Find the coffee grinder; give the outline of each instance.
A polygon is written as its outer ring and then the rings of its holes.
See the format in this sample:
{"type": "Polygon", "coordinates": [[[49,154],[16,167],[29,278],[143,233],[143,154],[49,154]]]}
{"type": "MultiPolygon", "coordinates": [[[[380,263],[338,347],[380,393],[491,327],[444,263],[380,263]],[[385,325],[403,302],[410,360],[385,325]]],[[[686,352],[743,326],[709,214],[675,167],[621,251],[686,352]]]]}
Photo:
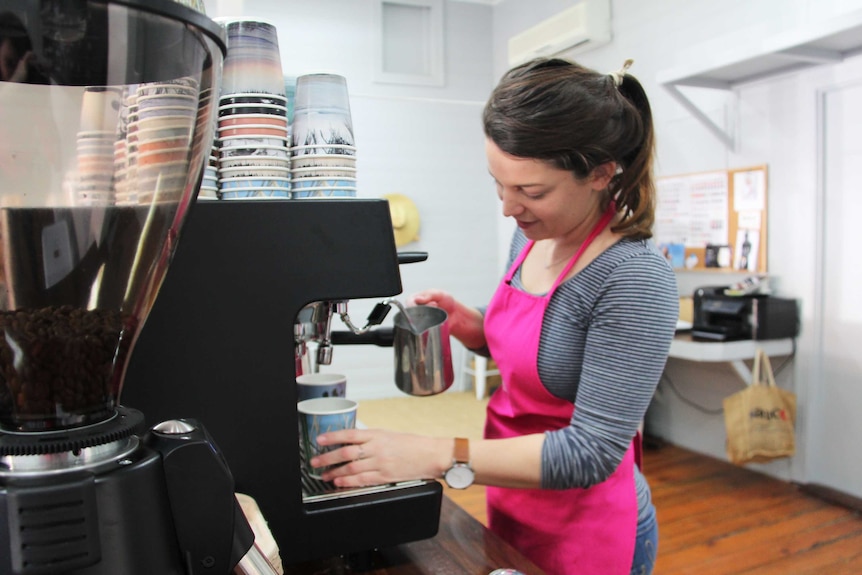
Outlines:
{"type": "Polygon", "coordinates": [[[284,565],[382,548],[433,537],[438,531],[443,487],[433,479],[362,489],[339,489],[308,476],[303,469],[299,446],[296,375],[302,371],[303,344],[324,345],[318,359],[338,365],[338,342],[331,346],[334,320],[352,299],[392,297],[402,292],[399,264],[423,259],[396,251],[388,202],[384,199],[327,198],[279,200],[238,200],[197,203],[129,366],[126,402],[158,420],[189,413],[207,423],[235,476],[237,490],[255,498],[275,539],[284,565]]]}
{"type": "Polygon", "coordinates": [[[11,62],[0,82],[0,464],[0,574],[161,575],[227,574],[253,546],[253,535],[236,500],[233,478],[209,431],[186,413],[146,428],[144,414],[119,404],[129,355],[157,294],[197,190],[213,136],[214,92],[219,83],[225,48],[220,28],[201,14],[169,0],[5,0],[0,18],[0,43],[11,62]],[[145,115],[142,96],[183,94],[184,106],[157,106],[145,115]],[[165,156],[144,161],[143,142],[170,140],[165,156]]]}

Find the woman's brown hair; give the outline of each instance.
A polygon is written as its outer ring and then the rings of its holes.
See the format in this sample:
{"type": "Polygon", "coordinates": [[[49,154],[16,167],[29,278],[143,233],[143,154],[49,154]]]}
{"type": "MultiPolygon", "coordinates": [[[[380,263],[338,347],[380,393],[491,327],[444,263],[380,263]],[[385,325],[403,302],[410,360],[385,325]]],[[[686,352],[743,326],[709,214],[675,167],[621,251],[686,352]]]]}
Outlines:
{"type": "Polygon", "coordinates": [[[612,160],[622,169],[610,180],[606,202],[615,201],[617,209],[623,216],[612,231],[628,237],[643,239],[651,237],[655,208],[655,187],[652,170],[655,143],[651,109],[643,88],[633,76],[621,73],[619,86],[613,75],[603,74],[566,60],[540,58],[520,65],[507,72],[494,90],[484,109],[483,122],[485,134],[505,153],[518,157],[543,160],[558,168],[572,171],[577,178],[584,179],[598,166],[612,160]]]}

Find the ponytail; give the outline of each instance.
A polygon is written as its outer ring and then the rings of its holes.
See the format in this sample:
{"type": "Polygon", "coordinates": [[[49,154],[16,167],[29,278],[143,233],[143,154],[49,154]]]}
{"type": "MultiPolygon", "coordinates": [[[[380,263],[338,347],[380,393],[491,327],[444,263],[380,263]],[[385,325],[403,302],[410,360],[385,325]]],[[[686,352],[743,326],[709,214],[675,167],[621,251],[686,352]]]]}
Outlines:
{"type": "Polygon", "coordinates": [[[653,171],[654,152],[655,146],[653,121],[649,102],[641,84],[632,75],[625,75],[618,88],[621,96],[628,102],[640,118],[641,132],[640,142],[620,159],[622,170],[616,177],[619,181],[611,183],[612,195],[618,208],[624,214],[622,219],[612,230],[628,237],[645,238],[651,237],[655,216],[656,192],[653,171]]]}

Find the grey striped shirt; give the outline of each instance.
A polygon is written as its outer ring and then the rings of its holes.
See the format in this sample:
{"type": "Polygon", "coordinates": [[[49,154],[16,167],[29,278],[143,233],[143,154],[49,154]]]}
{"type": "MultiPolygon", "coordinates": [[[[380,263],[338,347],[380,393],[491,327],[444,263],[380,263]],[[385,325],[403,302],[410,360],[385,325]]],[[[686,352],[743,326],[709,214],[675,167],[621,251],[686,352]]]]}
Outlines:
{"type": "MultiPolygon", "coordinates": [[[[651,241],[623,239],[609,248],[573,277],[561,284],[551,298],[542,327],[538,359],[538,370],[542,382],[553,395],[574,403],[575,408],[569,427],[547,432],[542,455],[542,487],[549,489],[584,488],[603,482],[619,465],[644,416],[664,367],[678,316],[678,294],[673,270],[651,241]]],[[[646,479],[637,471],[636,479],[641,515],[649,507],[650,495],[646,479]]],[[[526,243],[524,235],[518,229],[513,239],[509,262],[510,267],[526,243]]],[[[522,290],[519,269],[513,279],[512,286],[522,290]]]]}

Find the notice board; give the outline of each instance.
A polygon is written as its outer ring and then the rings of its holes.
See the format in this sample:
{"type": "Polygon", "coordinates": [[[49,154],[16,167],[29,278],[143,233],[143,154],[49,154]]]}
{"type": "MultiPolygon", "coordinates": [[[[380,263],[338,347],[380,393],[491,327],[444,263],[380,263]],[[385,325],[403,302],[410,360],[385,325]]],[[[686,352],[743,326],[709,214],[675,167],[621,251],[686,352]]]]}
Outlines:
{"type": "Polygon", "coordinates": [[[767,272],[767,211],[768,189],[767,166],[759,166],[662,177],[657,179],[657,203],[654,236],[656,242],[676,269],[687,269],[763,273],[767,272]]]}

